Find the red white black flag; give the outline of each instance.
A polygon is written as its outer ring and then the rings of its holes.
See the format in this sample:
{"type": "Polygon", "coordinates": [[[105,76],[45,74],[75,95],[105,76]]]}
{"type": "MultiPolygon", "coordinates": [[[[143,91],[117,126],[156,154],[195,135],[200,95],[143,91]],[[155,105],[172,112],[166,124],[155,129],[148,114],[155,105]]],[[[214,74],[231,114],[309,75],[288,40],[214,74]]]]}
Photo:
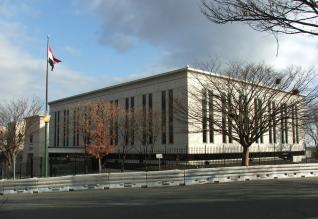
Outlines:
{"type": "Polygon", "coordinates": [[[53,71],[54,67],[54,65],[62,61],[58,59],[54,56],[52,51],[50,47],[48,47],[48,61],[51,67],[51,71],[53,71]]]}

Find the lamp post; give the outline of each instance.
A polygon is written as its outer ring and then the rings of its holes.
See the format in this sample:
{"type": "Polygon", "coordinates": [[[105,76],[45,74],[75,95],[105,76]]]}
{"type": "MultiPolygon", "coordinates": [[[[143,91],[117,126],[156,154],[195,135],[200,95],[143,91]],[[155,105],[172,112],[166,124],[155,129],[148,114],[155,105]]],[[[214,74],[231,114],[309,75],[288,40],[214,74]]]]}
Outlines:
{"type": "Polygon", "coordinates": [[[44,140],[45,145],[44,156],[44,161],[45,159],[44,166],[45,164],[44,169],[45,173],[44,174],[45,177],[48,177],[48,125],[50,118],[50,117],[47,113],[44,115],[45,129],[45,136],[44,140]]]}

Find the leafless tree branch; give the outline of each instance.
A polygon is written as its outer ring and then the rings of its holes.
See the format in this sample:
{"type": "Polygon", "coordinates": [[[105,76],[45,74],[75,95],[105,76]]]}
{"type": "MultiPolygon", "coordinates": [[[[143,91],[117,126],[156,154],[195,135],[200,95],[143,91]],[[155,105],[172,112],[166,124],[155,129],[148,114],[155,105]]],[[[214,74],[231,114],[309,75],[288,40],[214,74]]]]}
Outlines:
{"type": "Polygon", "coordinates": [[[310,0],[202,0],[201,11],[209,20],[215,23],[222,24],[236,22],[243,22],[247,24],[252,28],[258,31],[275,33],[294,34],[303,33],[316,36],[318,35],[318,5],[316,1],[310,0]]]}

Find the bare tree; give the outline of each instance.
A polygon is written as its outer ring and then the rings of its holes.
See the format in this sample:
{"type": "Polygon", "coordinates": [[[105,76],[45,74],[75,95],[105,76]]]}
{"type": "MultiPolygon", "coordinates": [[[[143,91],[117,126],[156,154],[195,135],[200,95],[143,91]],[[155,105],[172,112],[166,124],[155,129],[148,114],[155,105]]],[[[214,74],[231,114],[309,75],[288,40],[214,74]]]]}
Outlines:
{"type": "Polygon", "coordinates": [[[143,153],[143,156],[147,167],[147,162],[151,159],[151,155],[154,154],[154,150],[157,145],[161,131],[161,115],[158,109],[154,107],[154,108],[150,107],[147,112],[146,110],[142,108],[137,109],[135,113],[135,123],[136,137],[139,143],[139,148],[137,148],[142,155],[143,153]]]}
{"type": "Polygon", "coordinates": [[[120,156],[121,162],[121,171],[124,172],[125,170],[125,165],[127,153],[128,153],[135,148],[135,143],[136,145],[135,138],[136,131],[135,112],[136,114],[134,107],[129,107],[127,102],[127,106],[125,108],[121,108],[117,106],[116,113],[117,111],[117,117],[115,118],[114,127],[118,132],[118,151],[120,156]]]}
{"type": "Polygon", "coordinates": [[[201,0],[202,5],[201,9],[204,15],[211,21],[215,23],[222,24],[236,22],[243,22],[247,24],[252,28],[258,31],[264,31],[273,33],[296,34],[303,33],[316,36],[318,35],[318,6],[317,1],[313,0],[201,0]]]}
{"type": "Polygon", "coordinates": [[[316,100],[318,88],[311,83],[315,76],[310,72],[305,72],[298,68],[290,68],[283,72],[278,72],[263,64],[231,64],[219,75],[213,74],[214,69],[207,69],[207,72],[197,73],[193,73],[192,77],[194,82],[193,86],[189,87],[187,99],[189,100],[188,107],[183,105],[188,102],[181,99],[177,101],[177,110],[179,115],[183,114],[192,127],[189,131],[193,132],[208,133],[211,131],[221,134],[224,142],[232,143],[237,141],[243,148],[242,161],[242,165],[249,166],[249,148],[254,142],[262,141],[264,135],[269,135],[269,139],[270,143],[275,143],[279,138],[280,143],[286,143],[288,138],[288,127],[292,126],[293,142],[299,143],[300,139],[300,130],[306,114],[306,106],[316,100]]]}
{"type": "Polygon", "coordinates": [[[27,129],[33,126],[29,124],[27,127],[25,119],[36,115],[40,113],[42,106],[41,102],[37,99],[28,100],[28,99],[21,98],[0,104],[0,150],[3,154],[10,170],[13,164],[13,177],[15,180],[15,168],[16,158],[19,152],[23,149],[24,141],[25,136],[28,130],[27,129]]]}
{"type": "Polygon", "coordinates": [[[316,107],[312,107],[310,111],[308,113],[308,118],[305,125],[305,134],[313,141],[315,148],[316,146],[316,151],[318,151],[318,108],[316,107]]]}
{"type": "Polygon", "coordinates": [[[97,159],[98,161],[99,172],[101,172],[102,165],[101,164],[101,159],[108,154],[113,151],[113,146],[110,141],[115,138],[114,133],[110,132],[110,122],[114,117],[115,113],[107,102],[103,101],[96,101],[98,102],[91,103],[81,106],[81,114],[79,124],[79,128],[83,136],[84,143],[86,152],[97,159]]]}

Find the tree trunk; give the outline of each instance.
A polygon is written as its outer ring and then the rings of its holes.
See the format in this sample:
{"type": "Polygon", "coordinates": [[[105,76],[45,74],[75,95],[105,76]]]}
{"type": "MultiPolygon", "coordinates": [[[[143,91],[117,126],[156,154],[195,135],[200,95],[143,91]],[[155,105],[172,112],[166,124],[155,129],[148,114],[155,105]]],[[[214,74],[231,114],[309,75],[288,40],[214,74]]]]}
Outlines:
{"type": "Polygon", "coordinates": [[[4,177],[8,179],[11,177],[11,164],[7,159],[4,164],[4,177]]]}
{"type": "Polygon", "coordinates": [[[249,147],[243,147],[242,162],[242,166],[249,166],[249,147]]]}
{"type": "Polygon", "coordinates": [[[124,172],[125,170],[125,159],[126,155],[123,154],[122,156],[121,163],[121,172],[124,172]]]}
{"type": "Polygon", "coordinates": [[[121,162],[121,172],[124,172],[125,171],[124,164],[124,159],[122,159],[121,162]]]}
{"type": "MultiPolygon", "coordinates": [[[[316,139],[314,139],[315,149],[316,147],[316,153],[318,153],[318,144],[316,139]]],[[[306,151],[306,148],[305,149],[306,151]]]]}
{"type": "Polygon", "coordinates": [[[102,172],[101,159],[102,158],[98,158],[98,163],[99,173],[101,173],[102,172]]]}
{"type": "Polygon", "coordinates": [[[16,156],[14,153],[13,158],[13,178],[15,181],[16,177],[16,156]]]}

